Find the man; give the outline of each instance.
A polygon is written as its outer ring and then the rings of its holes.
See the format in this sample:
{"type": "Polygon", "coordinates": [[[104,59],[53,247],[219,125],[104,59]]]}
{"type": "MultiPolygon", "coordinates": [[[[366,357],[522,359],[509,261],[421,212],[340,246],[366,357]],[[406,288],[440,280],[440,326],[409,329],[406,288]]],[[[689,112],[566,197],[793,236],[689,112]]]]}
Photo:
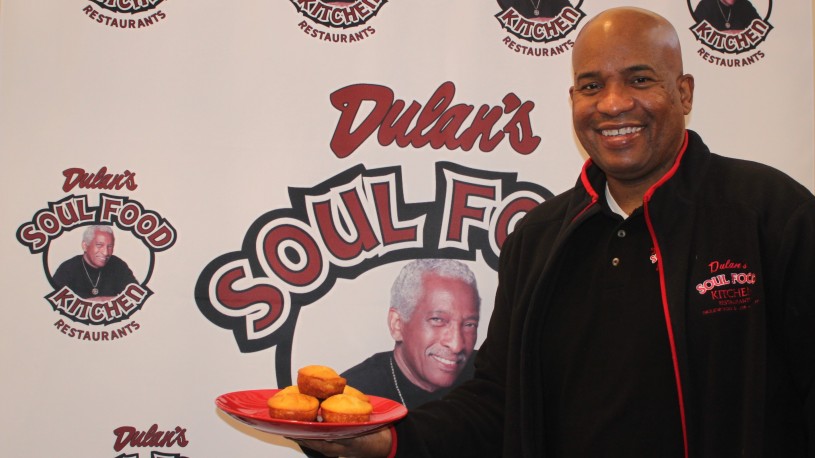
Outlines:
{"type": "Polygon", "coordinates": [[[710,152],[696,133],[684,129],[684,118],[692,109],[694,79],[683,72],[678,36],[663,17],[637,8],[615,8],[599,14],[581,29],[573,49],[574,86],[570,90],[575,131],[589,158],[574,189],[541,204],[518,225],[502,247],[497,295],[488,333],[476,359],[476,375],[444,398],[414,410],[394,428],[335,443],[308,441],[330,455],[373,457],[556,457],[595,456],[614,457],[815,456],[815,290],[808,286],[815,271],[815,196],[785,175],[761,164],[721,157],[710,152]]]}
{"type": "Polygon", "coordinates": [[[113,254],[115,242],[113,231],[109,226],[96,225],[87,227],[84,232],[81,244],[83,254],[71,258],[62,263],[53,275],[52,283],[56,289],[67,287],[80,297],[95,301],[105,301],[111,299],[123,291],[128,284],[137,282],[131,270],[125,262],[113,254]]]}
{"type": "Polygon", "coordinates": [[[695,20],[698,22],[705,20],[713,27],[718,30],[725,31],[738,31],[746,29],[756,19],[760,19],[759,14],[749,0],[701,0],[695,9],[693,15],[695,20]]]}
{"type": "Polygon", "coordinates": [[[395,342],[393,351],[378,353],[343,373],[349,384],[368,394],[398,400],[410,409],[443,396],[462,381],[471,378],[473,373],[472,356],[477,336],[480,300],[475,277],[468,267],[460,262],[448,259],[418,259],[404,266],[392,285],[388,322],[390,333],[395,342]]]}

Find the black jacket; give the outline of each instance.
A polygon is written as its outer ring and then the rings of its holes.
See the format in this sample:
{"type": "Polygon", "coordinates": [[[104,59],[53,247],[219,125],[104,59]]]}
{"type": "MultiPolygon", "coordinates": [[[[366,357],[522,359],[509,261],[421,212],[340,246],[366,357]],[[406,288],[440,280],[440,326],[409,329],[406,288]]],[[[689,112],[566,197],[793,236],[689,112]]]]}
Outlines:
{"type": "MultiPolygon", "coordinates": [[[[805,188],[777,170],[752,162],[726,158],[711,153],[695,132],[691,132],[675,167],[645,195],[644,209],[658,260],[664,308],[680,394],[678,401],[689,457],[783,457],[815,456],[815,397],[812,390],[815,373],[815,288],[810,287],[815,275],[815,197],[805,188]]],[[[576,187],[541,204],[527,215],[502,246],[497,295],[487,337],[476,359],[476,376],[443,399],[414,410],[397,426],[397,457],[544,457],[546,435],[543,426],[542,379],[538,340],[549,297],[557,285],[551,280],[558,269],[563,243],[588,216],[598,211],[606,177],[588,160],[576,187]]]]}

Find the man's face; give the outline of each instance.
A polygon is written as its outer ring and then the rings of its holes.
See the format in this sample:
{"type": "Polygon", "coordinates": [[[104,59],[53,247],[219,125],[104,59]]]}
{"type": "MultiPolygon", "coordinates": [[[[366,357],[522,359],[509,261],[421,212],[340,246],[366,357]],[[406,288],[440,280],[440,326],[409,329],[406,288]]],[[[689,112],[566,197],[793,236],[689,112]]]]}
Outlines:
{"type": "Polygon", "coordinates": [[[651,185],[670,169],[684,138],[684,116],[690,112],[692,103],[693,77],[681,74],[681,56],[665,44],[665,36],[648,29],[640,29],[636,23],[625,24],[619,21],[610,29],[598,24],[579,38],[573,51],[574,85],[570,90],[573,112],[573,121],[576,134],[589,156],[607,174],[609,180],[632,185],[651,185]]]}
{"type": "Polygon", "coordinates": [[[409,320],[403,320],[395,310],[391,309],[389,317],[392,334],[397,343],[395,352],[397,361],[405,374],[413,383],[427,391],[433,391],[453,384],[473,352],[477,336],[477,330],[479,318],[477,293],[463,281],[426,273],[424,277],[424,290],[409,320]]]}
{"type": "Polygon", "coordinates": [[[96,231],[92,240],[88,243],[82,242],[82,246],[84,253],[83,257],[88,264],[97,268],[101,268],[105,266],[113,252],[114,246],[114,239],[112,235],[104,232],[96,231]]]}

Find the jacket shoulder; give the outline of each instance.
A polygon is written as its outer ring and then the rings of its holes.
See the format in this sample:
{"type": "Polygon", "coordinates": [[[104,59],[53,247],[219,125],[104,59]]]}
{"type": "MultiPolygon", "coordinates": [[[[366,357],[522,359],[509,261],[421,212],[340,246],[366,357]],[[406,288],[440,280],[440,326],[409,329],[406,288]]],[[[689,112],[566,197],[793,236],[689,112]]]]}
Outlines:
{"type": "Polygon", "coordinates": [[[546,200],[528,212],[526,216],[516,226],[515,231],[533,230],[530,226],[534,228],[542,224],[549,225],[553,223],[562,221],[565,217],[576,192],[574,187],[564,192],[546,200]]]}
{"type": "Polygon", "coordinates": [[[811,191],[785,173],[768,165],[744,159],[726,157],[711,153],[708,172],[705,187],[716,189],[723,195],[728,195],[736,199],[742,198],[760,205],[765,205],[784,203],[795,206],[815,200],[811,191]]]}

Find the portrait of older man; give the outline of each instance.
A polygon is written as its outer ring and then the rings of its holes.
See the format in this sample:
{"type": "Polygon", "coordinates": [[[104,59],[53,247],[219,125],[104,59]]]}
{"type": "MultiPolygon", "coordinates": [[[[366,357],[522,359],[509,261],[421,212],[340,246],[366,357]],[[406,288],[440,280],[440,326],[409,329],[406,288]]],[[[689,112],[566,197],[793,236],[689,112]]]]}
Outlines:
{"type": "Polygon", "coordinates": [[[753,20],[761,18],[756,9],[749,0],[701,0],[696,7],[693,14],[695,20],[700,22],[704,20],[708,22],[712,27],[722,31],[738,31],[743,30],[750,26],[753,20]]]}
{"type": "Polygon", "coordinates": [[[470,269],[463,263],[448,259],[418,259],[404,266],[392,285],[387,322],[394,344],[393,350],[376,354],[343,373],[349,384],[367,393],[396,400],[411,408],[441,397],[462,381],[472,377],[473,371],[472,363],[479,319],[480,300],[475,277],[470,269]]]}
{"type": "Polygon", "coordinates": [[[503,11],[511,7],[521,15],[529,19],[550,19],[557,16],[561,12],[563,8],[572,6],[569,0],[498,0],[499,6],[503,11]]]}
{"type": "Polygon", "coordinates": [[[95,225],[87,227],[83,233],[81,245],[82,253],[63,262],[57,269],[52,278],[52,283],[56,290],[66,286],[80,297],[97,301],[109,300],[122,292],[127,285],[133,283],[138,283],[133,273],[125,261],[113,254],[115,243],[115,237],[111,226],[95,225]]]}

